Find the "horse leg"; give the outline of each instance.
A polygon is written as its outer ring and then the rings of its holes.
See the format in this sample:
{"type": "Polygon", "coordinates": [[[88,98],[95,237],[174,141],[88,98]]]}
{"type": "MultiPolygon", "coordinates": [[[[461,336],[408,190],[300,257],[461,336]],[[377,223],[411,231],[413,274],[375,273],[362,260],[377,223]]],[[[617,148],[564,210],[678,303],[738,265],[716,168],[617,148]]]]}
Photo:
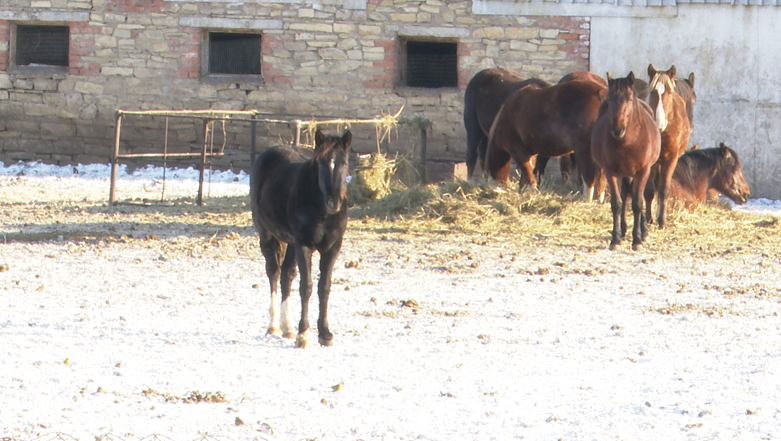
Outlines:
{"type": "Polygon", "coordinates": [[[487,149],[486,156],[484,162],[485,167],[484,170],[492,178],[497,182],[503,184],[507,184],[509,181],[509,176],[511,161],[511,156],[505,151],[496,147],[490,149],[490,145],[487,149]]]}
{"type": "Polygon", "coordinates": [[[259,231],[261,252],[264,256],[266,273],[269,280],[270,292],[270,305],[269,309],[270,321],[266,334],[269,335],[281,335],[280,324],[280,301],[278,287],[280,276],[280,264],[281,258],[288,245],[279,241],[269,234],[263,231],[259,231]]]}
{"type": "Polygon", "coordinates": [[[336,246],[326,252],[320,254],[320,277],[318,283],[319,313],[318,324],[318,341],[323,346],[331,346],[333,343],[333,335],[330,331],[327,318],[327,310],[329,297],[331,286],[333,269],[337,258],[339,254],[340,247],[336,246]]]}
{"type": "Polygon", "coordinates": [[[534,165],[533,172],[536,180],[541,181],[545,171],[546,166],[550,159],[549,157],[538,155],[536,158],[536,162],[534,165]]]}
{"type": "Polygon", "coordinates": [[[621,231],[620,233],[623,240],[626,236],[626,232],[628,228],[626,218],[627,211],[628,205],[634,203],[634,199],[631,192],[631,185],[628,178],[622,178],[620,182],[620,186],[622,205],[621,210],[621,231]]]}
{"type": "Polygon", "coordinates": [[[581,192],[585,197],[587,201],[591,201],[595,200],[595,180],[599,167],[594,161],[591,156],[590,147],[587,149],[583,148],[573,152],[576,159],[577,172],[580,177],[581,183],[581,192]]]}
{"type": "Polygon", "coordinates": [[[311,296],[312,287],[311,276],[311,261],[313,252],[312,248],[296,244],[296,259],[298,264],[300,276],[300,283],[299,288],[301,299],[301,315],[296,343],[296,348],[305,348],[309,346],[309,322],[308,318],[309,312],[309,300],[311,296]]]}
{"type": "Polygon", "coordinates": [[[525,158],[519,157],[514,158],[521,172],[521,178],[519,181],[519,192],[523,189],[524,185],[527,185],[533,189],[537,189],[537,181],[534,174],[534,166],[533,164],[534,156],[525,158]]]}
{"type": "Polygon", "coordinates": [[[293,281],[296,275],[297,270],[296,266],[295,247],[288,247],[282,264],[281,289],[282,294],[281,303],[281,329],[283,338],[291,338],[295,337],[291,320],[290,294],[293,281]]]}
{"type": "MultiPolygon", "coordinates": [[[[644,210],[643,209],[643,200],[641,193],[646,187],[648,181],[650,169],[645,167],[634,179],[632,183],[632,192],[634,196],[632,205],[634,217],[633,236],[632,250],[637,251],[642,250],[642,243],[647,235],[647,228],[644,210]]],[[[663,202],[660,200],[660,204],[663,202]]]]}
{"type": "Polygon", "coordinates": [[[475,171],[475,167],[479,159],[481,162],[485,155],[485,149],[484,145],[486,142],[486,137],[478,127],[477,129],[467,130],[467,142],[466,161],[468,177],[471,179],[474,175],[475,171]],[[480,151],[482,146],[482,152],[480,151]]]}
{"type": "Polygon", "coordinates": [[[647,184],[644,190],[645,206],[645,216],[648,223],[653,223],[652,209],[653,201],[656,195],[657,190],[659,187],[659,165],[653,165],[651,170],[647,184]]]}
{"type": "Polygon", "coordinates": [[[660,229],[664,228],[666,224],[666,201],[670,191],[670,186],[673,174],[678,162],[678,158],[676,155],[668,164],[662,164],[659,178],[658,205],[658,225],[660,229]]]}
{"type": "Polygon", "coordinates": [[[621,205],[622,203],[619,185],[618,178],[614,176],[608,176],[608,181],[611,191],[611,209],[613,220],[613,224],[612,237],[609,249],[613,250],[620,244],[622,239],[620,233],[621,227],[620,214],[622,209],[621,205]]]}

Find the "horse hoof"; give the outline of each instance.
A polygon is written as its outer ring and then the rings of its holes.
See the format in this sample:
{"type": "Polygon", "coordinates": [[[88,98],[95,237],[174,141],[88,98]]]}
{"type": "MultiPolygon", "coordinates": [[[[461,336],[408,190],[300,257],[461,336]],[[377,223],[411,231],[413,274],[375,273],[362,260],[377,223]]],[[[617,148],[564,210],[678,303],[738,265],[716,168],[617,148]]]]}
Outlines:
{"type": "Polygon", "coordinates": [[[318,340],[321,346],[324,346],[328,347],[333,345],[333,337],[319,337],[319,339],[318,340]]]}
{"type": "Polygon", "coordinates": [[[609,250],[612,251],[614,251],[617,247],[619,243],[611,243],[609,246],[609,250]]]}
{"type": "Polygon", "coordinates": [[[283,334],[279,328],[272,327],[269,327],[266,333],[266,335],[267,335],[279,336],[283,334]]]}
{"type": "Polygon", "coordinates": [[[282,333],[282,338],[287,339],[291,339],[296,337],[296,334],[293,332],[287,331],[289,332],[286,332],[282,333]]]}
{"type": "Polygon", "coordinates": [[[299,334],[296,338],[296,347],[299,348],[303,348],[301,349],[307,348],[310,346],[310,342],[307,334],[299,334]]]}
{"type": "Polygon", "coordinates": [[[643,248],[642,244],[638,243],[632,245],[632,250],[635,251],[642,251],[643,249],[643,248]]]}

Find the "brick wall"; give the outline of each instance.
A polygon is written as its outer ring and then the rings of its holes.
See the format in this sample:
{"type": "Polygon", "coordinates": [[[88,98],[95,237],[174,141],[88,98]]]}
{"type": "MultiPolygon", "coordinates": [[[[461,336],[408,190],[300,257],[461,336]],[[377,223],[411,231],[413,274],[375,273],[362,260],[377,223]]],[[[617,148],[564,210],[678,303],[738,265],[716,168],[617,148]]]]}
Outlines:
{"type": "MultiPolygon", "coordinates": [[[[498,65],[554,82],[570,71],[588,69],[590,19],[563,17],[510,17],[494,15],[473,15],[470,2],[376,0],[340,2],[328,0],[293,5],[283,1],[247,2],[225,2],[142,0],[72,0],[53,2],[11,1],[9,18],[0,14],[0,129],[0,161],[33,160],[61,163],[107,162],[111,154],[115,110],[172,109],[257,109],[269,113],[367,118],[405,106],[403,116],[422,116],[433,122],[428,134],[429,157],[463,160],[465,147],[465,133],[462,120],[463,92],[470,78],[481,69],[498,65]],[[41,22],[41,18],[70,26],[69,67],[64,74],[22,71],[9,64],[9,41],[16,16],[24,23],[41,22]],[[420,39],[458,42],[458,87],[439,89],[408,88],[401,85],[402,39],[420,39]],[[204,43],[206,32],[261,32],[261,77],[204,75],[204,43]]],[[[157,120],[123,122],[123,150],[138,151],[161,148],[163,121],[157,120]]],[[[171,149],[197,149],[202,141],[202,122],[178,121],[169,128],[171,149]]],[[[270,145],[291,139],[290,127],[263,125],[258,127],[258,145],[270,145]]],[[[227,149],[247,151],[249,142],[247,127],[227,125],[225,132],[227,149]]],[[[374,127],[354,127],[356,150],[372,151],[376,148],[374,127]]],[[[383,147],[403,151],[414,149],[418,136],[402,133],[383,147]]],[[[229,165],[245,167],[247,158],[228,158],[229,165]]]]}

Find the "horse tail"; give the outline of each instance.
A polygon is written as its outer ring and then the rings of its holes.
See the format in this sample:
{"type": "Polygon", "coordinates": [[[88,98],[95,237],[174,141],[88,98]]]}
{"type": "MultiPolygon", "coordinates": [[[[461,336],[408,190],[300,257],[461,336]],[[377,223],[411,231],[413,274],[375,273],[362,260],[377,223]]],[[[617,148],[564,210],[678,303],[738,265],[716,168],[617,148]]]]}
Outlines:
{"type": "Polygon", "coordinates": [[[502,115],[506,103],[503,103],[499,109],[492,123],[488,136],[488,140],[486,144],[486,148],[482,155],[481,162],[483,165],[484,172],[486,164],[489,164],[489,161],[488,161],[491,149],[491,146],[494,142],[494,140],[497,124],[499,120],[502,115]]]}
{"type": "Polygon", "coordinates": [[[484,144],[484,135],[480,126],[476,108],[477,96],[476,86],[474,86],[474,78],[467,86],[464,99],[463,121],[467,133],[466,162],[470,179],[474,173],[475,165],[480,156],[481,144],[484,144]]]}

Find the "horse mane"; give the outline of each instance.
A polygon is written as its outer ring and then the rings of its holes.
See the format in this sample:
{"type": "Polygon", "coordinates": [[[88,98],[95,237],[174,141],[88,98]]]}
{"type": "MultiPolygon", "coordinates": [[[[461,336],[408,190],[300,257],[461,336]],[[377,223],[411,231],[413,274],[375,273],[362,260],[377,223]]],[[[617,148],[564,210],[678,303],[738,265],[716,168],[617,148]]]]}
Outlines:
{"type": "Polygon", "coordinates": [[[726,161],[733,162],[739,161],[737,154],[734,150],[721,143],[719,147],[713,148],[690,150],[686,151],[679,159],[676,169],[676,174],[681,178],[686,178],[686,185],[693,185],[697,172],[710,167],[711,165],[726,161]],[[725,158],[722,152],[722,148],[726,148],[730,154],[730,158],[725,158]]]}
{"type": "Polygon", "coordinates": [[[677,93],[673,79],[671,79],[667,73],[663,71],[658,71],[651,79],[649,86],[649,91],[654,90],[661,80],[663,81],[666,89],[672,93],[677,93]]]}

